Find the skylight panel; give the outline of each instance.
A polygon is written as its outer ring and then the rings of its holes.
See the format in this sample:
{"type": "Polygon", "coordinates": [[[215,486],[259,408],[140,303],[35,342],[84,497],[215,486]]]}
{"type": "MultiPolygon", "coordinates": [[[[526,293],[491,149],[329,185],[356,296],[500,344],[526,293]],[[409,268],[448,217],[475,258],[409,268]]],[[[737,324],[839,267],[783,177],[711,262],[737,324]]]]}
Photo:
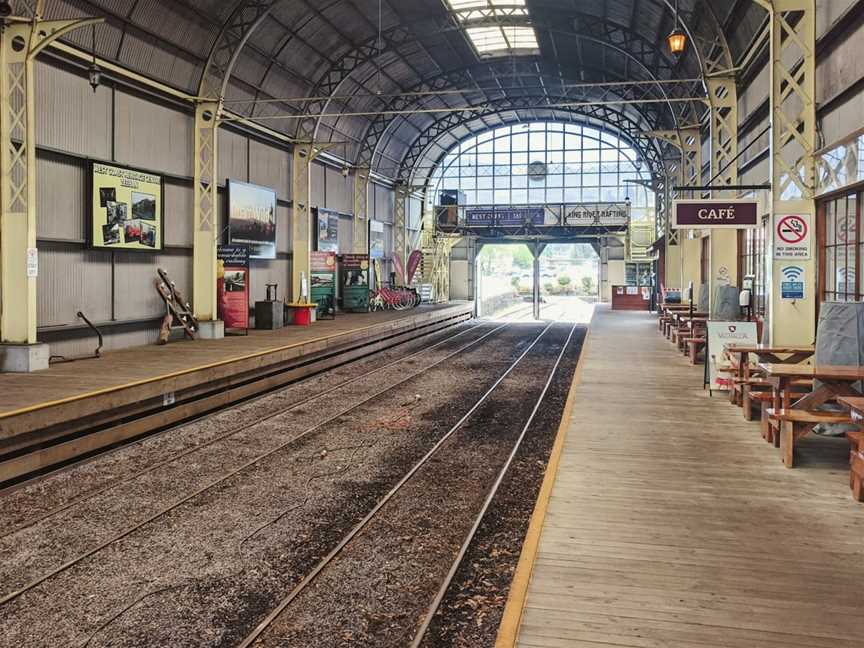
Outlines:
{"type": "Polygon", "coordinates": [[[530,25],[530,16],[524,0],[446,0],[458,22],[464,26],[465,31],[480,56],[495,56],[515,54],[535,54],[540,51],[535,31],[530,25]],[[509,23],[516,19],[518,24],[496,24],[502,18],[507,18],[509,23]],[[524,19],[525,25],[518,25],[520,19],[524,19]]]}
{"type": "Polygon", "coordinates": [[[467,28],[466,32],[477,50],[481,54],[488,54],[492,52],[508,50],[508,43],[500,27],[477,27],[473,28],[467,28]]]}

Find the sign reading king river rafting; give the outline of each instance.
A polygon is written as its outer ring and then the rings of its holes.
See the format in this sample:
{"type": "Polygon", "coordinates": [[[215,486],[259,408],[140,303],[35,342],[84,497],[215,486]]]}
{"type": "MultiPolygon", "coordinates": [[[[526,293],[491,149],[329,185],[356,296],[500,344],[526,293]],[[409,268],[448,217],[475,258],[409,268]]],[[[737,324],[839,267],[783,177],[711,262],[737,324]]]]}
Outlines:
{"type": "Polygon", "coordinates": [[[630,217],[630,207],[627,202],[620,203],[586,203],[565,205],[562,225],[570,227],[628,227],[630,217]]]}
{"type": "Polygon", "coordinates": [[[758,226],[758,205],[757,201],[739,200],[679,200],[673,202],[673,212],[672,229],[730,229],[753,228],[758,226]]]}

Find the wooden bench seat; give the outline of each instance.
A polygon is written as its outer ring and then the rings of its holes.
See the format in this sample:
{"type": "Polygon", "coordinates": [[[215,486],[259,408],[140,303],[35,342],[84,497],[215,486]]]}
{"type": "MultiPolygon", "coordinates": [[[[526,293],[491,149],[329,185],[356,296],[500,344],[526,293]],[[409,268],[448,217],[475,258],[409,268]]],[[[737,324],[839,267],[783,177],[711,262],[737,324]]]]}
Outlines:
{"type": "MultiPolygon", "coordinates": [[[[851,414],[844,412],[836,412],[816,410],[765,408],[764,412],[769,421],[769,430],[773,430],[770,423],[772,419],[780,424],[776,437],[771,438],[775,446],[779,443],[781,459],[786,467],[790,468],[794,466],[794,445],[796,440],[806,435],[818,424],[843,424],[852,422],[851,414]]],[[[775,434],[771,431],[768,434],[775,434]]]]}

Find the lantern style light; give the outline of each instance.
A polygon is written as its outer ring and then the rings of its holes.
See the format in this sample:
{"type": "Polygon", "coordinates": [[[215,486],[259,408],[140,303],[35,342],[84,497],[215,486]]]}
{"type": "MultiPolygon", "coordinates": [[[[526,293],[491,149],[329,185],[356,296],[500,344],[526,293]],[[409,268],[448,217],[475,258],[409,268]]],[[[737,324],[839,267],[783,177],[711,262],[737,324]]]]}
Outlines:
{"type": "Polygon", "coordinates": [[[667,41],[671,52],[675,57],[679,57],[685,51],[687,43],[687,37],[685,32],[681,29],[678,8],[678,0],[676,0],[674,10],[675,8],[675,13],[674,17],[675,27],[667,38],[667,41]]]}
{"type": "Polygon", "coordinates": [[[667,40],[671,53],[676,57],[681,55],[685,51],[687,43],[687,34],[679,27],[677,27],[668,35],[667,40]]]}
{"type": "Polygon", "coordinates": [[[92,27],[92,62],[88,69],[88,81],[94,93],[96,92],[101,83],[102,77],[102,72],[97,63],[96,54],[96,40],[95,23],[92,27]]]}

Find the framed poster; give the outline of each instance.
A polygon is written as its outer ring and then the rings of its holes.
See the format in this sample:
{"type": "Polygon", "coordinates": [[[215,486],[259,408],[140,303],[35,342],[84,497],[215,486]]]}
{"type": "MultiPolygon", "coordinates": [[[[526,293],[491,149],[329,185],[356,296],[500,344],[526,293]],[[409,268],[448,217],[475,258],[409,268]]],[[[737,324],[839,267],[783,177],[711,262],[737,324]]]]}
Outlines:
{"type": "Polygon", "coordinates": [[[90,247],[95,248],[140,251],[158,251],[163,249],[164,233],[163,210],[163,180],[162,176],[138,170],[94,162],[91,166],[91,207],[88,225],[88,239],[90,247]]]}
{"type": "Polygon", "coordinates": [[[373,259],[379,259],[384,258],[384,223],[379,221],[369,220],[369,257],[373,259]]]}
{"type": "Polygon", "coordinates": [[[338,239],[339,213],[334,211],[322,208],[314,208],[313,211],[317,220],[317,243],[316,250],[322,252],[331,252],[338,253],[339,246],[338,239]]]}
{"type": "Polygon", "coordinates": [[[276,192],[271,189],[228,179],[228,245],[245,245],[249,247],[250,259],[276,259],[276,209],[277,201],[276,192]]]}
{"type": "Polygon", "coordinates": [[[241,245],[222,245],[217,247],[217,289],[218,301],[217,306],[219,318],[223,321],[226,329],[244,329],[248,331],[249,325],[249,301],[250,287],[249,264],[249,247],[241,245]]]}

